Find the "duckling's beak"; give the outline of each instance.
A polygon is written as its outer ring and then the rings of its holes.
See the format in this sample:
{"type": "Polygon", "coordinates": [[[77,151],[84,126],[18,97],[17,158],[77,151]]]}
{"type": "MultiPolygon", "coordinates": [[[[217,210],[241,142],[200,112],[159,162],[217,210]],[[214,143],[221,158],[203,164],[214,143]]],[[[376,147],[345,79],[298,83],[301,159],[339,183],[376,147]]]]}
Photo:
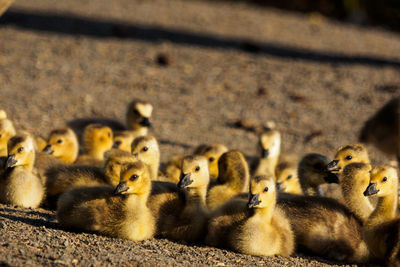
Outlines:
{"type": "Polygon", "coordinates": [[[277,190],[280,191],[282,188],[283,190],[282,186],[282,182],[277,182],[279,183],[276,183],[277,190]]]}
{"type": "Polygon", "coordinates": [[[184,188],[193,183],[193,180],[190,180],[190,172],[189,174],[185,174],[182,172],[180,176],[180,180],[177,185],[180,188],[184,188]]]}
{"type": "Polygon", "coordinates": [[[338,184],[339,183],[339,179],[337,174],[329,172],[328,172],[327,176],[324,177],[325,182],[328,183],[334,183],[338,184]]]}
{"type": "Polygon", "coordinates": [[[126,186],[126,182],[120,182],[117,186],[114,191],[114,195],[118,195],[123,193],[124,192],[125,192],[130,188],[126,186]]]}
{"type": "Polygon", "coordinates": [[[47,145],[46,146],[42,151],[43,152],[49,154],[53,154],[54,151],[51,149],[53,147],[49,144],[47,145]]]}
{"type": "Polygon", "coordinates": [[[370,196],[378,193],[379,191],[380,190],[376,189],[377,184],[375,183],[370,183],[367,188],[364,192],[364,194],[363,192],[364,196],[370,196]]]}
{"type": "Polygon", "coordinates": [[[115,149],[119,148],[120,144],[121,146],[121,141],[115,141],[112,147],[113,148],[117,148],[115,149]]]}
{"type": "Polygon", "coordinates": [[[252,208],[256,206],[261,203],[261,202],[262,201],[258,200],[259,194],[255,194],[253,195],[251,194],[249,199],[248,206],[250,208],[252,208]]]}
{"type": "Polygon", "coordinates": [[[269,155],[269,149],[262,149],[262,152],[261,157],[263,158],[267,158],[269,155]]]}
{"type": "Polygon", "coordinates": [[[147,127],[151,127],[152,125],[152,124],[149,119],[150,118],[144,117],[143,118],[140,123],[140,125],[147,127]]]}
{"type": "Polygon", "coordinates": [[[12,154],[8,156],[6,163],[6,168],[9,168],[15,166],[15,165],[17,162],[17,160],[15,160],[15,156],[16,155],[12,154]]]}
{"type": "Polygon", "coordinates": [[[331,161],[327,166],[326,169],[329,171],[339,171],[341,168],[337,165],[339,161],[340,160],[335,160],[331,161]]]}

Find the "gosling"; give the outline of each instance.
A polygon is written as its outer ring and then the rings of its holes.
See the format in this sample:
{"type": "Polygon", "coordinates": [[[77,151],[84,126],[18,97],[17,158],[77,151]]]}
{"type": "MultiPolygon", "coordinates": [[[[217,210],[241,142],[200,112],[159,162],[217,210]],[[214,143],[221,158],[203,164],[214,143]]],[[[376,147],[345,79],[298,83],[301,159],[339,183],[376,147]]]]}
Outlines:
{"type": "Polygon", "coordinates": [[[280,154],[281,138],[280,132],[274,129],[263,132],[260,136],[260,140],[261,156],[256,165],[253,175],[257,176],[260,175],[266,175],[274,177],[275,173],[275,169],[278,163],[279,158],[280,154]]]}

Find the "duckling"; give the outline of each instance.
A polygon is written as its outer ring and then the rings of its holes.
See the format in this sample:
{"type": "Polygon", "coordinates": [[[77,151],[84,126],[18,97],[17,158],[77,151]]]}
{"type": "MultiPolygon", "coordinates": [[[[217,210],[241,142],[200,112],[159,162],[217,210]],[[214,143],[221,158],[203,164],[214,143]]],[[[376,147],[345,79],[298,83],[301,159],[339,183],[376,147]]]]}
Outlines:
{"type": "Polygon", "coordinates": [[[150,169],[150,173],[152,180],[158,180],[159,173],[160,157],[160,153],[158,143],[156,138],[152,136],[141,136],[136,138],[132,143],[131,150],[133,155],[139,160],[143,162],[148,165],[150,169]]]}
{"type": "MultiPolygon", "coordinates": [[[[367,149],[366,148],[363,144],[352,144],[350,145],[346,145],[338,148],[337,153],[336,151],[335,159],[329,163],[327,167],[328,171],[335,172],[340,174],[345,166],[351,163],[356,162],[370,164],[370,162],[367,149]]],[[[339,178],[340,180],[340,175],[339,178]]]]}
{"type": "Polygon", "coordinates": [[[43,152],[47,153],[52,155],[58,159],[62,162],[67,163],[71,163],[75,162],[78,156],[79,150],[79,145],[77,137],[73,130],[67,127],[53,130],[49,135],[49,137],[45,147],[44,146],[43,152]]]}
{"type": "Polygon", "coordinates": [[[75,163],[101,166],[104,159],[104,153],[112,148],[113,142],[113,133],[110,127],[97,124],[92,124],[87,126],[84,132],[84,146],[85,154],[79,156],[75,163]]]}
{"type": "Polygon", "coordinates": [[[218,162],[219,171],[218,182],[217,184],[210,188],[207,197],[207,207],[211,210],[215,209],[229,200],[236,195],[240,193],[248,191],[249,179],[249,170],[247,162],[245,158],[241,152],[237,150],[232,150],[227,152],[222,155],[218,162]]]}
{"type": "Polygon", "coordinates": [[[127,124],[128,129],[130,130],[134,137],[143,136],[148,135],[148,130],[152,125],[150,121],[153,109],[153,106],[149,103],[141,100],[135,99],[130,103],[128,107],[126,116],[127,124]]]}
{"type": "Polygon", "coordinates": [[[300,161],[298,167],[298,175],[300,184],[303,191],[305,195],[312,195],[310,196],[323,195],[319,187],[323,184],[328,183],[338,183],[339,180],[336,174],[329,172],[326,168],[327,164],[331,161],[326,157],[316,153],[311,153],[305,155],[300,161]]]}
{"type": "Polygon", "coordinates": [[[369,200],[362,194],[369,183],[370,177],[371,165],[363,163],[352,163],[345,166],[342,173],[341,178],[340,184],[345,205],[364,222],[369,216],[373,212],[373,207],[369,200]]]}
{"type": "Polygon", "coordinates": [[[47,169],[45,174],[47,178],[46,187],[49,207],[53,207],[60,194],[61,194],[75,187],[88,186],[97,186],[104,185],[117,186],[120,178],[121,168],[128,163],[132,163],[138,161],[130,153],[118,150],[110,150],[105,153],[105,159],[103,168],[95,166],[75,165],[59,165],[47,169]]]}
{"type": "Polygon", "coordinates": [[[399,164],[400,162],[400,144],[399,140],[400,128],[400,97],[395,97],[388,102],[370,118],[366,121],[360,133],[359,140],[364,143],[372,144],[379,149],[384,152],[390,155],[396,156],[399,164]]]}
{"type": "Polygon", "coordinates": [[[275,174],[275,169],[278,163],[279,158],[280,154],[281,138],[280,131],[273,129],[261,133],[260,138],[261,157],[258,161],[254,173],[255,176],[261,175],[265,175],[274,176],[275,174]]]}
{"type": "Polygon", "coordinates": [[[289,221],[286,217],[283,211],[276,207],[276,199],[277,193],[274,178],[265,176],[257,176],[250,180],[250,193],[248,202],[240,199],[234,199],[224,204],[211,214],[211,218],[208,224],[208,233],[206,239],[206,244],[219,247],[229,248],[242,253],[261,256],[268,256],[277,255],[288,256],[292,254],[295,246],[294,239],[294,235],[289,221]]]}
{"type": "Polygon", "coordinates": [[[279,192],[283,192],[287,193],[296,194],[302,195],[303,193],[298,176],[297,167],[297,166],[296,162],[292,161],[281,161],[276,167],[275,171],[275,175],[277,182],[277,188],[279,192]]]}
{"type": "Polygon", "coordinates": [[[13,125],[12,121],[6,118],[2,118],[4,119],[0,119],[0,157],[6,157],[8,154],[7,150],[7,146],[8,140],[12,137],[16,135],[16,131],[13,125]]]}
{"type": "Polygon", "coordinates": [[[383,259],[387,261],[388,265],[393,266],[399,266],[400,262],[399,247],[400,238],[399,234],[400,224],[400,219],[397,214],[398,202],[398,194],[397,190],[398,186],[398,177],[396,169],[392,167],[383,165],[373,168],[370,178],[370,182],[364,193],[365,196],[369,196],[376,195],[378,198],[378,203],[375,209],[366,221],[364,228],[364,237],[373,256],[378,259],[383,259]]]}
{"type": "Polygon", "coordinates": [[[165,237],[174,240],[182,240],[188,242],[193,242],[200,241],[204,238],[206,230],[206,222],[208,218],[208,212],[205,204],[208,185],[209,181],[208,160],[203,156],[187,156],[183,158],[181,173],[181,178],[177,185],[169,182],[153,181],[152,193],[150,195],[148,204],[153,214],[156,219],[157,225],[156,235],[165,237]]]}
{"type": "Polygon", "coordinates": [[[34,134],[35,135],[32,135],[34,139],[35,149],[38,153],[39,152],[43,151],[47,144],[47,142],[42,136],[34,134]]]}
{"type": "Polygon", "coordinates": [[[120,181],[117,187],[105,186],[76,188],[67,192],[60,196],[57,206],[57,218],[60,224],[70,227],[81,229],[85,231],[96,232],[106,235],[137,241],[148,239],[154,235],[155,227],[155,221],[147,205],[147,200],[151,190],[151,181],[148,167],[143,163],[138,161],[125,166],[121,172],[120,181]]]}
{"type": "MultiPolygon", "coordinates": [[[[200,155],[204,156],[208,159],[209,163],[209,167],[210,177],[212,180],[218,178],[218,161],[222,154],[228,151],[228,149],[225,145],[221,144],[211,144],[209,145],[203,144],[194,149],[194,155],[200,155]]],[[[181,164],[183,156],[176,155],[172,157],[170,161],[166,164],[165,171],[166,176],[168,177],[170,181],[174,182],[178,182],[180,174],[181,164]]]]}
{"type": "Polygon", "coordinates": [[[136,136],[132,135],[130,131],[116,131],[114,135],[114,141],[113,148],[122,150],[131,153],[131,145],[135,137],[136,136]]]}
{"type": "Polygon", "coordinates": [[[33,167],[34,166],[35,156],[34,141],[30,135],[22,134],[11,138],[8,143],[8,155],[6,165],[7,170],[3,174],[3,176],[0,180],[0,201],[3,203],[34,208],[39,207],[44,196],[45,189],[40,179],[36,174],[33,167]]]}

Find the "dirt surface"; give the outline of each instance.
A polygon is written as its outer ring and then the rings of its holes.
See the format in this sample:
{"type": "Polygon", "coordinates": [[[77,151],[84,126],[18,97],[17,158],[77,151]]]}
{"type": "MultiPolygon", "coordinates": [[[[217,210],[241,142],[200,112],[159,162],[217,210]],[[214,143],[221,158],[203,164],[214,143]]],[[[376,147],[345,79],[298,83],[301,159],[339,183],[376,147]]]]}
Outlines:
{"type": "MultiPolygon", "coordinates": [[[[336,148],[341,145],[355,142],[363,122],[388,100],[400,94],[400,35],[376,29],[359,28],[335,22],[316,16],[307,16],[270,9],[260,9],[240,4],[188,1],[141,0],[89,1],[17,0],[13,6],[0,20],[0,107],[6,110],[19,129],[25,129],[46,136],[50,130],[76,118],[99,116],[124,120],[126,106],[132,98],[137,97],[150,101],[154,106],[152,134],[160,139],[163,163],[174,154],[190,153],[193,147],[202,143],[223,143],[232,148],[240,149],[249,157],[256,155],[257,136],[251,132],[231,127],[239,119],[251,120],[261,124],[273,119],[282,133],[282,151],[295,153],[318,152],[332,157],[336,148]]],[[[161,239],[154,239],[137,243],[85,233],[75,233],[59,227],[53,212],[0,206],[0,264],[17,266],[36,265],[224,265],[315,265],[334,264],[323,260],[302,255],[289,258],[275,257],[254,257],[202,246],[189,246],[161,239]]],[[[391,158],[370,147],[373,163],[387,162],[391,158]]]]}

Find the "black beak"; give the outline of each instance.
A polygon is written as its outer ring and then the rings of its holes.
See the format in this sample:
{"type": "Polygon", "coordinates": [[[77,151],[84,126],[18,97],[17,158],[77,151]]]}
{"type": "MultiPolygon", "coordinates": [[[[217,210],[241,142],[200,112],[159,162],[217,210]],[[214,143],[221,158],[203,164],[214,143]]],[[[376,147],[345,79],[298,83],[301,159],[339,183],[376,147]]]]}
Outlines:
{"type": "Polygon", "coordinates": [[[379,192],[380,191],[376,189],[377,184],[375,183],[370,183],[367,188],[364,192],[364,194],[363,192],[364,196],[370,196],[375,194],[379,192]]]}
{"type": "Polygon", "coordinates": [[[260,203],[262,202],[258,200],[258,198],[259,194],[253,194],[255,195],[250,194],[249,202],[248,203],[248,207],[251,208],[255,207],[256,206],[260,203]]]}
{"type": "Polygon", "coordinates": [[[15,156],[16,155],[12,154],[8,156],[6,164],[6,168],[9,168],[14,166],[17,162],[17,160],[15,160],[15,156]]]}
{"type": "Polygon", "coordinates": [[[190,174],[185,174],[182,172],[180,176],[180,180],[177,185],[180,188],[184,188],[191,184],[192,182],[193,184],[193,180],[190,180],[190,174]]]}
{"type": "Polygon", "coordinates": [[[112,147],[117,149],[117,147],[118,149],[121,144],[121,141],[115,141],[112,147]]]}
{"type": "Polygon", "coordinates": [[[276,184],[277,189],[279,192],[282,188],[282,182],[280,182],[276,184]]]}
{"type": "Polygon", "coordinates": [[[140,125],[147,127],[151,127],[152,125],[152,124],[149,119],[150,118],[144,117],[143,118],[140,123],[140,125]]]}
{"type": "Polygon", "coordinates": [[[329,171],[339,171],[341,168],[338,166],[337,165],[339,161],[340,160],[335,160],[331,161],[327,166],[326,169],[329,171]]]}
{"type": "Polygon", "coordinates": [[[118,195],[121,194],[129,189],[130,188],[126,186],[126,182],[120,182],[117,186],[114,191],[114,195],[118,195]]]}
{"type": "Polygon", "coordinates": [[[54,151],[50,148],[52,148],[50,144],[46,146],[42,151],[43,152],[49,154],[53,154],[54,151]]]}
{"type": "Polygon", "coordinates": [[[324,177],[325,182],[328,183],[334,183],[338,184],[339,183],[339,179],[337,174],[329,172],[328,172],[327,176],[324,177]]]}
{"type": "Polygon", "coordinates": [[[269,149],[262,149],[262,152],[261,157],[263,158],[267,158],[269,155],[269,149]]]}

